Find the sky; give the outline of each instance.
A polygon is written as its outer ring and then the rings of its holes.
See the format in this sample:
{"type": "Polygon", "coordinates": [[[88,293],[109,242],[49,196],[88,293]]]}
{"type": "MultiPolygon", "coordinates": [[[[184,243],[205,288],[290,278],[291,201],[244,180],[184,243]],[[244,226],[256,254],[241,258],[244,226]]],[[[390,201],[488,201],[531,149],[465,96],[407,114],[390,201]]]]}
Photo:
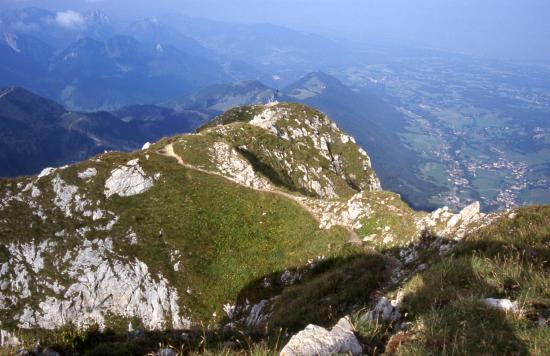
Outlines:
{"type": "Polygon", "coordinates": [[[136,16],[143,17],[170,12],[179,12],[187,15],[239,23],[271,23],[359,42],[371,41],[416,44],[433,48],[494,58],[522,61],[541,61],[550,62],[550,0],[544,0],[154,0],[0,0],[0,7],[32,5],[62,11],[80,11],[87,9],[100,8],[115,16],[136,16]]]}

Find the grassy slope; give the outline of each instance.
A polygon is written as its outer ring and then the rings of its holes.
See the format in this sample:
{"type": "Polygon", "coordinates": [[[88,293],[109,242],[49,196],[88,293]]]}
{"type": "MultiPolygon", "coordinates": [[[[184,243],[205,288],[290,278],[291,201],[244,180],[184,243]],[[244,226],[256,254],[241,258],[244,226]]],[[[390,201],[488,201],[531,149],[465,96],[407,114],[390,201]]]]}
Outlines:
{"type": "Polygon", "coordinates": [[[443,256],[433,255],[426,270],[418,273],[403,286],[404,297],[402,307],[406,322],[410,323],[407,331],[395,333],[383,326],[373,327],[359,322],[359,328],[365,339],[371,341],[371,352],[378,346],[378,352],[385,349],[387,353],[405,355],[442,354],[545,354],[550,348],[550,328],[538,326],[538,316],[548,312],[550,305],[550,206],[521,208],[514,219],[503,216],[489,226],[470,235],[449,254],[443,256]],[[523,310],[521,315],[491,309],[480,301],[484,298],[507,298],[520,304],[523,310]]]}
{"type": "MultiPolygon", "coordinates": [[[[89,238],[110,236],[123,237],[131,226],[139,237],[139,243],[132,247],[122,238],[114,238],[115,249],[122,251],[130,259],[135,256],[141,259],[155,272],[161,272],[182,292],[189,287],[194,290],[191,296],[185,296],[183,302],[196,317],[207,318],[214,312],[219,312],[223,303],[232,302],[245,283],[257,277],[293,266],[303,265],[310,259],[322,254],[326,256],[339,255],[349,235],[344,229],[335,228],[329,231],[320,230],[314,218],[292,201],[273,194],[259,192],[242,187],[222,178],[183,168],[173,159],[159,155],[147,161],[142,154],[125,155],[115,153],[102,156],[101,163],[85,163],[70,167],[59,173],[67,183],[80,185],[92,199],[105,200],[103,207],[119,215],[120,219],[111,232],[90,233],[89,238]],[[107,200],[102,196],[103,180],[110,168],[139,155],[141,164],[146,172],[161,172],[162,180],[146,193],[131,197],[113,197],[107,200]],[[100,167],[100,172],[89,185],[83,186],[75,174],[88,166],[100,167]],[[169,252],[174,250],[182,251],[184,273],[173,272],[169,252]]],[[[1,214],[10,224],[2,224],[1,238],[3,243],[18,240],[42,239],[60,230],[59,225],[68,230],[95,224],[87,221],[81,223],[55,213],[54,223],[40,223],[27,208],[17,204],[15,209],[9,208],[1,214]],[[33,222],[34,229],[26,229],[33,222]]],[[[42,179],[43,195],[48,198],[50,188],[46,179],[42,179]]]]}
{"type": "MultiPolygon", "coordinates": [[[[281,293],[288,296],[280,300],[292,300],[295,306],[289,310],[285,302],[274,307],[275,312],[283,315],[275,326],[295,330],[312,321],[329,325],[354,302],[365,304],[370,294],[381,280],[385,261],[378,255],[365,255],[363,251],[348,245],[349,232],[342,228],[319,230],[317,221],[295,202],[275,194],[255,191],[231,182],[223,178],[187,169],[177,164],[175,159],[152,153],[156,149],[161,148],[169,141],[165,140],[153,146],[148,160],[145,152],[135,152],[131,154],[111,153],[99,156],[99,160],[91,160],[66,168],[40,180],[36,185],[43,193],[38,199],[49,218],[44,224],[23,203],[15,203],[0,213],[0,220],[7,220],[0,227],[0,241],[4,244],[14,241],[37,241],[47,238],[62,241],[55,253],[46,258],[47,275],[38,278],[56,278],[68,286],[72,281],[59,273],[58,267],[62,267],[57,257],[76,245],[82,238],[70,234],[80,227],[105,225],[105,221],[93,221],[78,214],[76,218],[65,218],[52,204],[53,193],[50,180],[58,173],[65,183],[79,186],[79,193],[93,201],[102,200],[101,209],[115,213],[120,219],[110,232],[91,231],[86,239],[113,237],[114,249],[130,261],[137,257],[148,265],[152,274],[162,273],[179,292],[182,309],[186,315],[208,324],[221,319],[223,315],[222,305],[247,298],[254,302],[261,293],[265,298],[281,293]],[[139,158],[141,165],[147,174],[161,173],[161,178],[149,192],[131,197],[113,197],[107,199],[103,196],[104,182],[113,168],[134,158],[139,158]],[[304,282],[288,289],[276,281],[285,270],[294,267],[307,271],[304,282]],[[86,184],[76,174],[90,167],[95,167],[99,174],[86,184]],[[173,270],[170,254],[173,250],[180,250],[182,258],[181,273],[173,270]],[[124,237],[130,228],[138,234],[138,245],[130,245],[124,237]],[[306,262],[325,255],[326,261],[311,271],[306,262]],[[267,275],[273,277],[273,288],[258,287],[257,281],[263,281],[267,275]],[[355,280],[366,282],[360,289],[337,290],[342,284],[352,288],[355,280]],[[63,228],[69,235],[59,239],[53,235],[63,228]],[[380,273],[362,274],[361,266],[380,273]],[[354,269],[347,266],[348,259],[356,260],[354,269]],[[306,298],[294,298],[303,291],[309,291],[306,298]],[[290,310],[295,314],[291,320],[284,314],[290,310]],[[306,304],[309,308],[306,313],[301,310],[306,304]],[[191,294],[184,293],[189,287],[191,294]]],[[[44,340],[48,340],[66,350],[83,349],[94,334],[79,335],[68,328],[52,334],[39,331],[23,332],[31,340],[38,335],[44,340]]],[[[112,330],[122,332],[127,326],[128,319],[112,316],[108,325],[112,330]]],[[[9,189],[14,190],[18,182],[28,183],[30,178],[2,181],[2,193],[9,189]]],[[[3,315],[3,320],[10,320],[22,310],[24,303],[16,306],[3,315]]],[[[124,350],[138,346],[122,342],[124,350]]],[[[152,333],[146,344],[157,339],[152,333]]],[[[139,320],[133,320],[134,327],[140,325],[139,320]]],[[[154,341],[149,349],[158,346],[154,341]]],[[[99,338],[105,343],[105,334],[99,338]]]]}

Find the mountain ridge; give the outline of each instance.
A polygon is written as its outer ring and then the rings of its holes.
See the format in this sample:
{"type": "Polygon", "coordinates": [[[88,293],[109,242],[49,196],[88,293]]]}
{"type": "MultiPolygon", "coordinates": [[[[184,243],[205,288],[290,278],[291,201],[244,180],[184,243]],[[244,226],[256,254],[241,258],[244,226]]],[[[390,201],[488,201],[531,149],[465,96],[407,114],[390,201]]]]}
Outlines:
{"type": "Polygon", "coordinates": [[[37,173],[47,165],[62,165],[84,159],[106,150],[133,150],[142,146],[144,142],[156,140],[167,134],[192,131],[199,125],[210,117],[209,113],[197,111],[174,111],[169,109],[151,106],[150,110],[154,109],[163,113],[156,121],[143,120],[144,110],[139,107],[127,107],[122,111],[111,113],[106,112],[82,113],[69,111],[54,101],[39,96],[19,87],[11,87],[0,90],[0,116],[2,123],[0,142],[3,148],[0,160],[2,164],[1,175],[16,175],[37,173]],[[127,122],[130,115],[134,120],[127,122]]]}
{"type": "MultiPolygon", "coordinates": [[[[5,336],[15,348],[33,343],[39,335],[48,335],[46,345],[65,351],[88,351],[92,353],[143,353],[158,349],[157,337],[191,351],[199,347],[200,323],[208,323],[210,343],[239,340],[239,335],[255,335],[261,340],[286,329],[285,341],[310,323],[327,327],[350,313],[358,336],[372,339],[360,344],[366,351],[390,347],[405,333],[410,340],[399,347],[425,347],[436,352],[440,345],[420,342],[431,331],[422,329],[423,315],[465,305],[485,311],[498,332],[507,333],[506,350],[521,350],[522,344],[507,329],[509,325],[529,328],[525,337],[544,341],[531,319],[516,319],[480,302],[484,298],[520,298],[525,292],[525,308],[544,318],[537,305],[548,300],[537,285],[547,251],[543,245],[548,237],[548,209],[535,207],[483,215],[476,203],[455,214],[445,207],[430,213],[412,211],[395,193],[382,191],[367,153],[323,113],[306,105],[291,103],[273,103],[234,108],[192,134],[169,137],[130,153],[108,152],[67,167],[46,169],[37,176],[0,180],[0,237],[3,248],[0,257],[0,316],[5,336]],[[506,294],[483,285],[469,274],[471,257],[494,263],[501,252],[511,257],[518,248],[536,250],[532,268],[511,259],[508,263],[533,272],[524,285],[506,294]],[[92,331],[101,342],[91,345],[75,340],[71,347],[56,330],[69,322],[77,333],[92,331]],[[439,279],[443,290],[424,289],[422,281],[439,279]],[[512,243],[500,227],[518,230],[519,240],[512,243]],[[457,298],[457,306],[447,299],[466,288],[474,294],[457,298]],[[369,324],[381,322],[388,330],[369,331],[369,324]],[[105,340],[106,329],[116,333],[116,342],[105,340]],[[171,330],[184,330],[185,340],[171,330]]],[[[491,329],[475,332],[486,341],[493,337],[491,329]]],[[[483,324],[468,320],[467,331],[483,324]]],[[[510,277],[503,270],[495,284],[510,277]]],[[[463,346],[468,350],[475,350],[475,344],[463,346]]],[[[448,338],[437,333],[436,340],[448,338]]]]}

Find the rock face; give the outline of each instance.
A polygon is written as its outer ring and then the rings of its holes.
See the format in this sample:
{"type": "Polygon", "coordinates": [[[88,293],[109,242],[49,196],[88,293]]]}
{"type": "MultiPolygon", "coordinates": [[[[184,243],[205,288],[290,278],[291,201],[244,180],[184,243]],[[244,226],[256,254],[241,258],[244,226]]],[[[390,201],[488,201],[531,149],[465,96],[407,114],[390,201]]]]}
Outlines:
{"type": "Polygon", "coordinates": [[[71,202],[74,196],[78,190],[78,187],[71,185],[66,184],[58,175],[52,180],[53,189],[56,195],[54,202],[55,205],[64,212],[65,216],[69,217],[72,215],[71,210],[71,202]]]}
{"type": "Polygon", "coordinates": [[[279,133],[276,126],[275,127],[276,122],[288,113],[284,110],[278,110],[271,104],[265,106],[265,109],[260,113],[254,116],[250,123],[250,124],[258,126],[267,130],[271,132],[276,135],[280,134],[279,133]]]}
{"type": "Polygon", "coordinates": [[[19,339],[11,333],[5,330],[0,330],[0,346],[3,347],[16,347],[20,345],[21,343],[19,339]]]}
{"type": "Polygon", "coordinates": [[[139,160],[131,160],[125,165],[120,166],[112,171],[110,177],[106,182],[104,195],[108,198],[116,194],[122,197],[126,197],[140,194],[147,191],[153,186],[154,182],[153,178],[148,178],[139,164],[139,160]]]}
{"type": "Polygon", "coordinates": [[[430,231],[434,234],[441,237],[451,237],[455,240],[459,240],[463,238],[467,232],[481,227],[486,225],[492,220],[493,216],[487,216],[480,212],[480,202],[474,202],[460,211],[459,213],[453,214],[448,207],[444,207],[437,210],[417,221],[416,225],[419,230],[430,231]]]}
{"type": "Polygon", "coordinates": [[[386,321],[396,321],[400,319],[401,315],[399,311],[400,298],[391,301],[382,296],[373,309],[369,311],[364,315],[364,319],[369,322],[386,321]]]}
{"type": "Polygon", "coordinates": [[[227,144],[223,142],[215,142],[211,150],[213,159],[217,167],[220,172],[238,183],[257,189],[270,189],[270,182],[266,179],[256,174],[256,173],[250,163],[243,158],[232,148],[227,144]]]}
{"type": "Polygon", "coordinates": [[[58,280],[51,278],[34,279],[31,275],[41,273],[45,267],[43,262],[53,256],[57,243],[53,241],[44,241],[38,245],[31,243],[20,246],[14,245],[9,246],[10,253],[13,257],[9,263],[0,265],[0,281],[4,290],[8,286],[12,292],[18,291],[18,298],[8,294],[2,294],[0,301],[4,308],[17,301],[27,303],[20,315],[16,317],[21,328],[40,327],[46,329],[54,329],[70,323],[83,328],[93,324],[104,326],[106,314],[127,317],[138,316],[148,329],[160,329],[168,327],[181,328],[188,326],[188,321],[180,316],[177,291],[171,287],[164,277],[151,275],[146,264],[139,260],[127,261],[113,251],[113,243],[111,239],[99,240],[84,240],[82,244],[66,252],[60,264],[64,266],[62,274],[74,282],[65,288],[58,280]],[[36,296],[31,283],[48,293],[36,296]],[[38,301],[31,301],[31,297],[38,301]]]}
{"type": "Polygon", "coordinates": [[[447,227],[451,228],[455,227],[459,222],[466,224],[470,223],[478,217],[480,212],[480,202],[475,202],[461,210],[461,212],[455,215],[447,222],[447,227]]]}
{"type": "Polygon", "coordinates": [[[363,196],[363,193],[358,193],[345,202],[341,201],[333,201],[325,202],[320,200],[316,201],[311,200],[310,204],[314,207],[314,211],[320,216],[320,227],[324,229],[329,229],[334,226],[339,225],[354,229],[358,229],[362,227],[361,221],[368,218],[372,212],[372,208],[362,200],[363,196]]]}
{"type": "Polygon", "coordinates": [[[231,110],[217,118],[200,132],[205,133],[210,132],[213,136],[221,135],[237,147],[242,147],[254,156],[263,164],[271,168],[285,179],[291,180],[293,185],[300,190],[305,191],[321,198],[335,198],[345,195],[349,196],[360,191],[381,191],[380,183],[372,168],[370,159],[366,152],[358,146],[353,138],[347,135],[323,113],[303,105],[271,103],[270,104],[244,107],[231,110]],[[245,123],[256,128],[244,135],[242,125],[229,125],[235,123],[245,123]]]}
{"type": "Polygon", "coordinates": [[[357,355],[362,352],[362,348],[353,332],[353,327],[349,319],[346,317],[341,319],[330,331],[321,327],[313,325],[308,325],[304,330],[293,336],[287,345],[283,349],[280,354],[282,356],[326,356],[336,354],[350,354],[357,355]]]}
{"type": "Polygon", "coordinates": [[[85,180],[93,177],[97,175],[97,169],[91,167],[80,173],[79,172],[78,177],[81,179],[85,180]]]}
{"type": "MultiPolygon", "coordinates": [[[[282,139],[298,144],[306,142],[314,147],[319,153],[323,157],[329,161],[334,172],[346,179],[341,155],[333,151],[335,145],[344,145],[351,144],[355,145],[355,140],[341,131],[338,126],[322,113],[317,113],[309,115],[300,122],[289,122],[288,118],[295,115],[294,110],[274,103],[270,105],[265,105],[263,111],[253,117],[249,123],[265,129],[282,139]]],[[[303,181],[304,187],[314,191],[321,197],[325,198],[337,196],[332,188],[324,191],[322,186],[315,181],[310,182],[307,176],[308,170],[304,169],[304,177],[303,181]]],[[[370,174],[366,181],[358,183],[358,188],[362,190],[376,191],[381,190],[379,179],[374,174],[370,174]]],[[[370,159],[364,150],[357,147],[358,156],[362,158],[362,168],[366,171],[372,170],[370,159]]]]}

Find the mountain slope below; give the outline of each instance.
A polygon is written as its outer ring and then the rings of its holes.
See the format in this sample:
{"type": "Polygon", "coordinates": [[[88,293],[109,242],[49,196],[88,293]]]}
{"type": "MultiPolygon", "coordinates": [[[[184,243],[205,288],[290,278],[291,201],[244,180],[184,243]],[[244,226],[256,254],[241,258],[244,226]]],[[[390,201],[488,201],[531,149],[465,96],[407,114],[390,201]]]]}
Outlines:
{"type": "MultiPolygon", "coordinates": [[[[25,269],[11,284],[10,291],[3,291],[5,320],[12,320],[21,328],[53,328],[62,326],[68,320],[83,327],[94,322],[104,326],[114,325],[108,315],[135,320],[148,329],[183,328],[199,320],[207,320],[214,311],[221,315],[222,304],[235,302],[239,292],[249,282],[262,275],[306,264],[308,260],[324,256],[342,257],[362,252],[347,246],[350,235],[346,227],[327,226],[318,208],[310,201],[320,201],[314,196],[351,197],[361,186],[368,191],[377,191],[377,181],[372,170],[357,171],[357,163],[368,169],[368,157],[348,139],[343,139],[356,154],[341,162],[337,175],[324,147],[310,147],[307,160],[290,163],[288,186],[277,187],[278,182],[254,169],[246,154],[240,152],[232,141],[242,129],[258,130],[257,138],[265,136],[265,149],[281,140],[270,131],[253,123],[236,122],[232,124],[205,129],[204,133],[166,139],[144,150],[128,154],[108,153],[79,164],[59,169],[47,169],[38,176],[4,181],[2,185],[2,243],[6,246],[7,266],[2,278],[12,278],[16,270],[25,269]],[[178,156],[188,161],[190,152],[196,152],[194,165],[203,169],[191,168],[166,155],[168,147],[173,147],[178,156]],[[100,260],[101,273],[87,282],[77,276],[92,272],[90,263],[96,264],[100,260]],[[112,290],[124,280],[135,292],[112,290]],[[76,305],[72,299],[81,293],[87,294],[76,305]],[[355,174],[356,182],[352,185],[345,179],[355,174]],[[56,311],[59,306],[65,311],[62,319],[56,311]],[[120,304],[119,298],[127,298],[129,304],[120,304]],[[65,262],[50,266],[59,257],[65,262]],[[296,190],[305,191],[306,196],[297,195],[296,190]],[[33,226],[34,232],[28,234],[27,226],[33,226]],[[301,173],[290,174],[295,166],[301,173]],[[187,140],[199,140],[193,145],[187,140]],[[105,299],[110,293],[116,297],[105,299]]],[[[291,105],[265,107],[266,112],[280,112],[281,128],[308,127],[317,140],[340,139],[345,136],[320,113],[310,108],[291,105]]],[[[288,147],[281,146],[281,154],[299,154],[288,147]]],[[[263,160],[263,168],[276,162],[263,160]]],[[[307,138],[298,137],[305,149],[307,138]]],[[[251,144],[250,153],[256,152],[251,144]]]]}
{"type": "MultiPolygon", "coordinates": [[[[343,131],[323,113],[301,104],[270,104],[236,108],[225,113],[195,133],[166,138],[139,151],[129,153],[109,152],[69,167],[45,169],[40,175],[0,181],[0,315],[6,343],[32,345],[37,340],[62,351],[96,354],[142,354],[157,350],[159,343],[173,346],[182,352],[212,351],[226,353],[225,346],[243,349],[264,341],[264,352],[281,347],[271,339],[284,341],[311,322],[326,328],[350,313],[367,354],[400,349],[404,354],[422,348],[435,352],[447,349],[460,323],[450,320],[450,333],[437,333],[437,343],[423,342],[435,331],[423,326],[427,317],[453,306],[454,297],[467,293],[474,308],[481,308],[479,298],[511,298],[525,301],[525,308],[542,317],[548,304],[545,269],[548,241],[547,208],[536,208],[487,215],[479,212],[479,204],[473,204],[456,215],[444,207],[429,214],[412,210],[394,193],[382,191],[367,154],[343,131]],[[498,288],[482,287],[454,261],[470,253],[495,259],[484,271],[478,260],[476,274],[498,288]],[[522,272],[533,271],[533,278],[506,272],[493,275],[501,256],[519,256],[523,252],[531,251],[522,272]],[[432,281],[452,286],[453,294],[433,287],[432,281]],[[510,277],[521,284],[509,283],[510,291],[498,287],[510,277]],[[507,230],[524,240],[511,243],[507,230]],[[396,298],[386,314],[387,298],[396,298]],[[379,311],[384,320],[372,322],[379,311]],[[442,276],[440,265],[450,268],[442,276]]],[[[493,335],[504,332],[510,340],[518,331],[507,333],[516,318],[495,309],[494,330],[480,331],[478,320],[469,321],[482,343],[458,345],[464,352],[490,346],[493,335]]],[[[540,346],[545,332],[529,319],[518,319],[526,331],[522,336],[536,346],[510,343],[495,351],[512,352],[540,346]]]]}

